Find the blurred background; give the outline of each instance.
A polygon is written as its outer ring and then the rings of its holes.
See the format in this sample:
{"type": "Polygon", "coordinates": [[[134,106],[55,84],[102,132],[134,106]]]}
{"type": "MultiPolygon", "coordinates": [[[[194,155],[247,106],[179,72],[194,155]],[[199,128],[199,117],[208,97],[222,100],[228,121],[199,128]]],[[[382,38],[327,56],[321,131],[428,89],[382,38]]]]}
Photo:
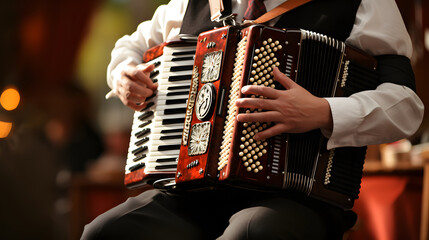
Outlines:
{"type": "MultiPolygon", "coordinates": [[[[4,239],[79,239],[83,226],[96,216],[123,201],[128,197],[138,194],[142,189],[127,190],[123,185],[123,172],[128,145],[133,112],[122,105],[118,99],[105,100],[104,96],[109,90],[105,81],[106,69],[115,41],[123,35],[132,33],[140,22],[150,19],[157,6],[169,1],[129,0],[61,0],[18,0],[1,2],[0,74],[0,236],[4,239]]],[[[355,206],[360,218],[360,224],[349,238],[356,239],[402,239],[403,235],[410,239],[419,239],[422,214],[423,167],[427,150],[429,120],[426,109],[424,122],[415,136],[395,143],[374,146],[370,146],[361,197],[355,206]]],[[[396,0],[414,43],[413,66],[416,74],[418,94],[429,107],[429,80],[425,71],[429,65],[429,1],[419,0],[396,0]]]]}

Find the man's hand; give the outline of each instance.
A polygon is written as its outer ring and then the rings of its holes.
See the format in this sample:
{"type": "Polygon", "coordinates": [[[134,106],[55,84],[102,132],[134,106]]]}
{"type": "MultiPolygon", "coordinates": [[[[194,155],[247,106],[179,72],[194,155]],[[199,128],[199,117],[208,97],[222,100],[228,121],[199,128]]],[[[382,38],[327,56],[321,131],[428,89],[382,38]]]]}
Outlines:
{"type": "Polygon", "coordinates": [[[150,76],[150,72],[154,70],[154,65],[150,65],[140,64],[139,65],[129,64],[121,73],[121,77],[116,83],[117,85],[115,94],[119,97],[123,104],[129,107],[134,110],[139,111],[146,107],[147,103],[145,103],[146,98],[152,95],[159,85],[157,83],[153,83],[149,76],[150,76]]]}
{"type": "Polygon", "coordinates": [[[325,99],[317,97],[313,95],[275,68],[274,71],[274,79],[284,86],[287,90],[278,90],[267,87],[251,85],[243,87],[241,91],[243,94],[264,96],[267,99],[255,98],[241,98],[236,101],[236,106],[242,108],[261,109],[266,111],[253,113],[245,113],[237,115],[238,122],[274,122],[275,125],[261,132],[255,134],[254,139],[259,140],[265,139],[285,132],[292,133],[301,133],[320,128],[331,130],[333,123],[331,112],[329,104],[325,99]]]}

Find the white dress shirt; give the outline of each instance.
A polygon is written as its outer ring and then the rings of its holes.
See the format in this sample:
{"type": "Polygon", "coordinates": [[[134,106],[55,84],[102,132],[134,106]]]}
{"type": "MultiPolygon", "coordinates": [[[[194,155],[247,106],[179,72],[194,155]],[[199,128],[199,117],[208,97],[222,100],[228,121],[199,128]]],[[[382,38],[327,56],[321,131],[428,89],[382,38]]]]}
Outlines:
{"type": "MultiPolygon", "coordinates": [[[[360,146],[392,142],[412,135],[420,126],[423,116],[424,106],[418,96],[410,89],[404,86],[388,83],[384,83],[378,86],[376,90],[360,92],[346,98],[326,98],[330,105],[333,119],[333,132],[322,131],[329,138],[328,149],[345,146],[360,146]]],[[[396,4],[394,0],[362,0],[358,10],[352,31],[346,43],[361,49],[372,55],[392,54],[403,55],[410,58],[412,53],[412,44],[396,4]]],[[[111,89],[115,86],[114,82],[119,79],[123,66],[131,62],[140,63],[142,54],[149,48],[157,45],[168,40],[178,39],[182,20],[188,4],[188,0],[172,0],[166,5],[160,6],[154,14],[152,20],[141,23],[133,34],[125,36],[118,40],[112,52],[112,58],[107,70],[107,81],[111,89]]],[[[232,12],[237,14],[237,20],[242,19],[247,6],[247,0],[232,0],[232,12]]],[[[264,0],[268,12],[280,4],[285,0],[264,0]]],[[[271,26],[276,22],[276,18],[270,22],[271,26]]],[[[112,96],[112,92],[107,95],[112,96]]]]}

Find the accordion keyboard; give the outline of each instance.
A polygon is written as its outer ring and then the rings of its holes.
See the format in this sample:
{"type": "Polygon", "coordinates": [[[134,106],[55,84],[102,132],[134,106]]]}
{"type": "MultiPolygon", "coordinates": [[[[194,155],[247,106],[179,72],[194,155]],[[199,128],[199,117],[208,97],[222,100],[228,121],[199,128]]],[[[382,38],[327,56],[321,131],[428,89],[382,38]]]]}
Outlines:
{"type": "Polygon", "coordinates": [[[124,174],[129,175],[138,171],[141,177],[125,179],[125,184],[127,185],[143,183],[162,174],[172,174],[173,178],[177,167],[177,158],[179,154],[182,134],[194,60],[195,50],[195,46],[165,46],[163,50],[163,55],[149,62],[156,66],[154,70],[151,74],[151,79],[159,84],[157,91],[154,95],[147,99],[148,104],[146,108],[141,111],[136,111],[134,116],[126,165],[124,174]]]}

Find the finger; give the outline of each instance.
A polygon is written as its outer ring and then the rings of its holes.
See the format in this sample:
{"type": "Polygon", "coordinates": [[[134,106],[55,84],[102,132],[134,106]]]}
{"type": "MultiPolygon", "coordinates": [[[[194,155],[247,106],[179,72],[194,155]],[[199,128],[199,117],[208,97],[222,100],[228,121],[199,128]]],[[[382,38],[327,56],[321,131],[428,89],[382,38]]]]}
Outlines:
{"type": "Polygon", "coordinates": [[[143,85],[150,86],[152,87],[153,83],[152,81],[147,74],[142,71],[140,71],[137,67],[129,66],[124,69],[123,74],[127,77],[134,81],[142,83],[143,85]]]}
{"type": "Polygon", "coordinates": [[[252,94],[255,95],[262,96],[273,99],[278,97],[279,95],[279,94],[278,90],[269,87],[254,85],[248,85],[243,87],[242,87],[241,91],[243,94],[252,95],[252,94]]]}
{"type": "Polygon", "coordinates": [[[136,103],[142,103],[145,101],[146,97],[139,94],[136,94],[127,90],[126,90],[123,88],[119,88],[117,89],[118,93],[118,96],[127,101],[133,102],[136,103]]]}
{"type": "Polygon", "coordinates": [[[242,113],[237,115],[237,121],[240,122],[277,122],[279,118],[280,117],[278,112],[274,111],[268,111],[266,112],[246,113],[242,113]]]}
{"type": "Polygon", "coordinates": [[[152,91],[156,91],[156,90],[158,87],[159,83],[157,81],[155,84],[154,82],[152,86],[148,86],[152,91]]]}
{"type": "Polygon", "coordinates": [[[283,86],[287,89],[293,88],[293,87],[297,85],[295,82],[283,73],[276,67],[275,66],[273,70],[274,78],[274,79],[280,83],[283,86]]]}
{"type": "Polygon", "coordinates": [[[274,104],[272,102],[274,101],[269,99],[253,98],[241,98],[236,101],[236,106],[242,108],[260,109],[267,110],[275,110],[274,104]]]}
{"type": "Polygon", "coordinates": [[[145,107],[146,109],[147,103],[142,104],[136,103],[129,103],[129,105],[127,105],[127,106],[136,111],[142,111],[145,107]]]}
{"type": "Polygon", "coordinates": [[[273,126],[269,128],[268,128],[263,131],[257,133],[253,136],[254,140],[264,140],[271,137],[278,135],[284,132],[283,126],[279,124],[273,126]]]}
{"type": "Polygon", "coordinates": [[[139,69],[141,71],[149,78],[152,85],[146,85],[153,90],[156,90],[158,86],[158,83],[154,83],[152,79],[150,79],[150,73],[155,70],[155,65],[153,64],[148,65],[146,64],[140,64],[136,66],[138,70],[139,69]]]}
{"type": "Polygon", "coordinates": [[[138,102],[132,101],[122,95],[119,96],[119,97],[123,104],[128,107],[136,111],[139,111],[146,107],[147,103],[145,103],[143,98],[142,102],[138,102]],[[144,102],[143,104],[140,103],[144,102]]]}
{"type": "Polygon", "coordinates": [[[132,94],[139,95],[143,97],[148,97],[152,95],[154,91],[145,85],[140,82],[137,82],[133,81],[126,76],[123,76],[120,81],[118,88],[119,94],[127,94],[128,92],[132,94]]]}
{"type": "Polygon", "coordinates": [[[135,67],[140,71],[141,71],[146,74],[150,74],[150,72],[151,72],[155,69],[155,65],[153,64],[139,64],[135,67]]]}

